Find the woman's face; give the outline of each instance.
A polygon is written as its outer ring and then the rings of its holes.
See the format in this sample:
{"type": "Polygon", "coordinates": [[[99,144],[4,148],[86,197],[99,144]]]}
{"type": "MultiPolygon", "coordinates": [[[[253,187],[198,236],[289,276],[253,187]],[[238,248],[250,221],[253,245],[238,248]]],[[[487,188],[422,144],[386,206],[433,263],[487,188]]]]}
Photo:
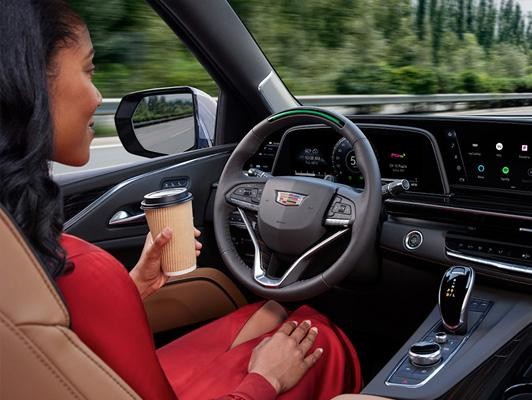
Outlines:
{"type": "Polygon", "coordinates": [[[89,161],[90,144],[94,135],[93,122],[93,114],[102,101],[101,95],[92,82],[92,77],[94,72],[93,57],[94,52],[88,30],[84,27],[80,27],[77,31],[77,39],[75,43],[71,43],[66,47],[60,49],[54,59],[53,69],[49,79],[49,89],[54,132],[53,160],[67,165],[78,166],[85,165],[89,161]]]}

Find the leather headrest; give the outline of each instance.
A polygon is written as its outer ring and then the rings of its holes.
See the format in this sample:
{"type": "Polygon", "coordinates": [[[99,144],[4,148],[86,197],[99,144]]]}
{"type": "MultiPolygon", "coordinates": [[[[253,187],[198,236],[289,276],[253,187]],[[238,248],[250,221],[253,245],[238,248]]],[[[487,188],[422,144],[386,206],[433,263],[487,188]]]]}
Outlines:
{"type": "Polygon", "coordinates": [[[15,224],[4,209],[0,206],[0,311],[16,324],[37,324],[70,326],[69,314],[56,289],[35,255],[15,224]]]}

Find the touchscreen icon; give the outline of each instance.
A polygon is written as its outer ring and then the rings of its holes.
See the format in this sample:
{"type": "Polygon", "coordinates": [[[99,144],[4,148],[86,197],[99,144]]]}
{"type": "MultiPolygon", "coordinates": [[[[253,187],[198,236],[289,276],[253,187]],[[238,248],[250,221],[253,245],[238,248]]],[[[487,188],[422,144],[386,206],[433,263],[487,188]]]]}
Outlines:
{"type": "Polygon", "coordinates": [[[504,175],[508,175],[510,172],[510,168],[507,166],[503,166],[501,170],[504,175]]]}
{"type": "Polygon", "coordinates": [[[496,150],[501,151],[503,148],[503,144],[500,142],[498,142],[495,147],[496,147],[496,150]]]}
{"type": "Polygon", "coordinates": [[[478,172],[483,173],[485,170],[485,166],[483,164],[479,164],[477,167],[478,172]]]}
{"type": "Polygon", "coordinates": [[[522,144],[521,147],[521,151],[523,152],[527,152],[528,150],[528,145],[526,144],[522,144]]]}

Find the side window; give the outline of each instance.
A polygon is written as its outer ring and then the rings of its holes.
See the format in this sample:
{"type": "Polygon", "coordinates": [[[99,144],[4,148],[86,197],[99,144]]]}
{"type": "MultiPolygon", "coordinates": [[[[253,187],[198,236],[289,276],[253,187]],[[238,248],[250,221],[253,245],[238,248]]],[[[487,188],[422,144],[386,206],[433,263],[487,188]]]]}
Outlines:
{"type": "MultiPolygon", "coordinates": [[[[114,122],[114,114],[121,98],[129,93],[141,90],[174,86],[188,86],[198,89],[201,95],[197,102],[205,102],[204,92],[207,98],[217,96],[218,90],[217,86],[196,59],[158,15],[143,1],[118,0],[114,1],[102,0],[89,1],[85,0],[71,0],[71,4],[87,23],[95,50],[94,63],[96,68],[92,81],[102,94],[103,104],[96,112],[94,119],[95,137],[91,145],[91,159],[83,168],[90,169],[105,167],[137,161],[144,158],[128,153],[123,147],[117,135],[114,122]]],[[[214,129],[207,134],[209,124],[215,125],[211,114],[207,122],[197,121],[199,126],[182,133],[183,145],[175,147],[173,152],[194,148],[209,147],[214,141],[214,129]]],[[[141,108],[142,118],[146,119],[146,105],[157,104],[156,115],[161,118],[161,103],[169,103],[169,99],[159,96],[145,101],[141,108]]],[[[79,167],[70,167],[57,164],[53,166],[54,175],[80,170],[79,167]]],[[[183,107],[179,106],[179,116],[183,115],[183,107]]],[[[150,130],[143,126],[143,135],[150,130]]],[[[150,144],[150,138],[146,136],[145,142],[150,144]]],[[[156,128],[152,123],[152,131],[156,128]]],[[[154,145],[157,151],[159,145],[154,145]]]]}

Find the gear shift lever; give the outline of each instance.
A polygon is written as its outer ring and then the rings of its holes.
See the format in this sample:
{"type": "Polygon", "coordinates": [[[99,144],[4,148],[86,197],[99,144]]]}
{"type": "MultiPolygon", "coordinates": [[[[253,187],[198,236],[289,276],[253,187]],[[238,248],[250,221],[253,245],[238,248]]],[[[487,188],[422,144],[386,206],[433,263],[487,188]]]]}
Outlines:
{"type": "Polygon", "coordinates": [[[455,266],[447,270],[444,275],[441,282],[439,291],[438,300],[443,326],[448,332],[458,334],[463,334],[467,332],[467,307],[474,282],[475,274],[473,268],[462,266],[455,266]]]}

